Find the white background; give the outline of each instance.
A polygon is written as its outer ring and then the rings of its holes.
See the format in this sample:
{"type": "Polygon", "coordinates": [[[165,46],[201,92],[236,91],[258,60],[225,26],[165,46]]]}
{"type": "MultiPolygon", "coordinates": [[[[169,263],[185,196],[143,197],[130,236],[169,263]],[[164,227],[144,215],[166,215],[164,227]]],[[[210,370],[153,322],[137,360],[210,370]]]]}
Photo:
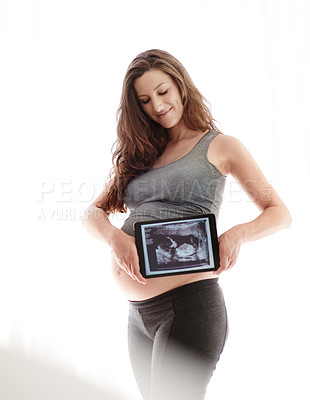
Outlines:
{"type": "MultiPolygon", "coordinates": [[[[243,246],[238,264],[220,280],[225,294],[230,322],[230,335],[222,357],[208,390],[208,399],[310,399],[308,375],[309,345],[309,268],[308,243],[309,207],[310,23],[310,0],[262,0],[150,1],[0,0],[0,61],[1,197],[0,334],[0,395],[4,400],[79,399],[95,400],[109,397],[106,392],[115,392],[115,398],[140,399],[131,371],[126,348],[127,300],[116,290],[110,275],[109,248],[94,239],[81,227],[80,218],[85,208],[100,193],[111,165],[111,147],[115,139],[116,117],[123,78],[129,63],[141,51],[152,48],[168,50],[184,64],[199,89],[210,102],[213,115],[222,131],[241,140],[248,148],[291,211],[293,218],[292,227],[273,236],[243,246]]],[[[232,180],[228,180],[218,229],[220,233],[235,224],[255,218],[259,212],[232,180]]],[[[113,220],[119,226],[122,222],[122,216],[113,220]]]]}

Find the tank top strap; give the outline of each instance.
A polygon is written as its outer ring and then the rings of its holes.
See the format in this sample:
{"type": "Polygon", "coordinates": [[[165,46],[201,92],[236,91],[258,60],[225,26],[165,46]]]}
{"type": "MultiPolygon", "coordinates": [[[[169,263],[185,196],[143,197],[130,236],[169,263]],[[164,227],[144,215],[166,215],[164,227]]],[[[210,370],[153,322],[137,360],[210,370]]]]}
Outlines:
{"type": "Polygon", "coordinates": [[[205,155],[206,155],[210,144],[220,133],[212,130],[205,134],[198,142],[196,146],[195,146],[197,151],[202,153],[205,155]]]}

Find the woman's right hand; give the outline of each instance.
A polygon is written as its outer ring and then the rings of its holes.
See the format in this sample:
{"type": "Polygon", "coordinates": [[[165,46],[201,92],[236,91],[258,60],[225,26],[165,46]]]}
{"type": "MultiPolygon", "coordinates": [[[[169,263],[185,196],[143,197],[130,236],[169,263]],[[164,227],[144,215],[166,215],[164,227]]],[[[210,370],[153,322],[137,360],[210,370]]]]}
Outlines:
{"type": "Polygon", "coordinates": [[[133,279],[139,282],[139,283],[146,284],[147,280],[141,275],[140,271],[139,260],[137,250],[135,243],[135,238],[127,234],[121,230],[115,227],[110,242],[113,257],[114,257],[119,267],[125,272],[133,279]]]}

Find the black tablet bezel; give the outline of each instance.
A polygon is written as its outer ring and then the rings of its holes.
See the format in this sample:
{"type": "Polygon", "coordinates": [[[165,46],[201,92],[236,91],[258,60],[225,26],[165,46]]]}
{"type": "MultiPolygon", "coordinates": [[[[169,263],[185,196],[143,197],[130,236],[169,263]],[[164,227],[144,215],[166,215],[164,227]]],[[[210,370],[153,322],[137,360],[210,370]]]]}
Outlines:
{"type": "Polygon", "coordinates": [[[161,277],[175,275],[203,272],[209,272],[216,271],[219,267],[220,263],[219,256],[219,245],[217,233],[215,214],[199,214],[180,218],[172,218],[143,221],[136,222],[134,225],[136,246],[138,252],[140,267],[140,271],[143,277],[148,279],[149,278],[161,277]],[[161,272],[150,275],[146,273],[144,251],[142,237],[142,226],[147,225],[155,225],[164,223],[169,222],[173,222],[191,220],[195,220],[193,219],[201,220],[201,219],[209,221],[209,225],[211,236],[210,240],[212,247],[212,253],[214,264],[214,266],[209,266],[205,268],[201,268],[201,266],[195,270],[183,270],[181,271],[175,270],[171,272],[161,272]]]}

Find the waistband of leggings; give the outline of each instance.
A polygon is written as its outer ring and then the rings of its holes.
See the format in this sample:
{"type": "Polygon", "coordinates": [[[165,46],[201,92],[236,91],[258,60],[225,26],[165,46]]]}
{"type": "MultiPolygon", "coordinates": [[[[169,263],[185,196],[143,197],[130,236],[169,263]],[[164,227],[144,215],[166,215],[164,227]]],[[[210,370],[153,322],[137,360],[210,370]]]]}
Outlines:
{"type": "Polygon", "coordinates": [[[199,291],[212,288],[218,286],[218,282],[219,278],[213,278],[211,279],[206,279],[193,282],[178,287],[173,289],[154,297],[145,300],[139,301],[133,301],[129,300],[130,306],[134,308],[140,308],[138,309],[146,308],[159,305],[164,303],[175,299],[178,297],[186,295],[193,293],[197,293],[199,291]]]}

